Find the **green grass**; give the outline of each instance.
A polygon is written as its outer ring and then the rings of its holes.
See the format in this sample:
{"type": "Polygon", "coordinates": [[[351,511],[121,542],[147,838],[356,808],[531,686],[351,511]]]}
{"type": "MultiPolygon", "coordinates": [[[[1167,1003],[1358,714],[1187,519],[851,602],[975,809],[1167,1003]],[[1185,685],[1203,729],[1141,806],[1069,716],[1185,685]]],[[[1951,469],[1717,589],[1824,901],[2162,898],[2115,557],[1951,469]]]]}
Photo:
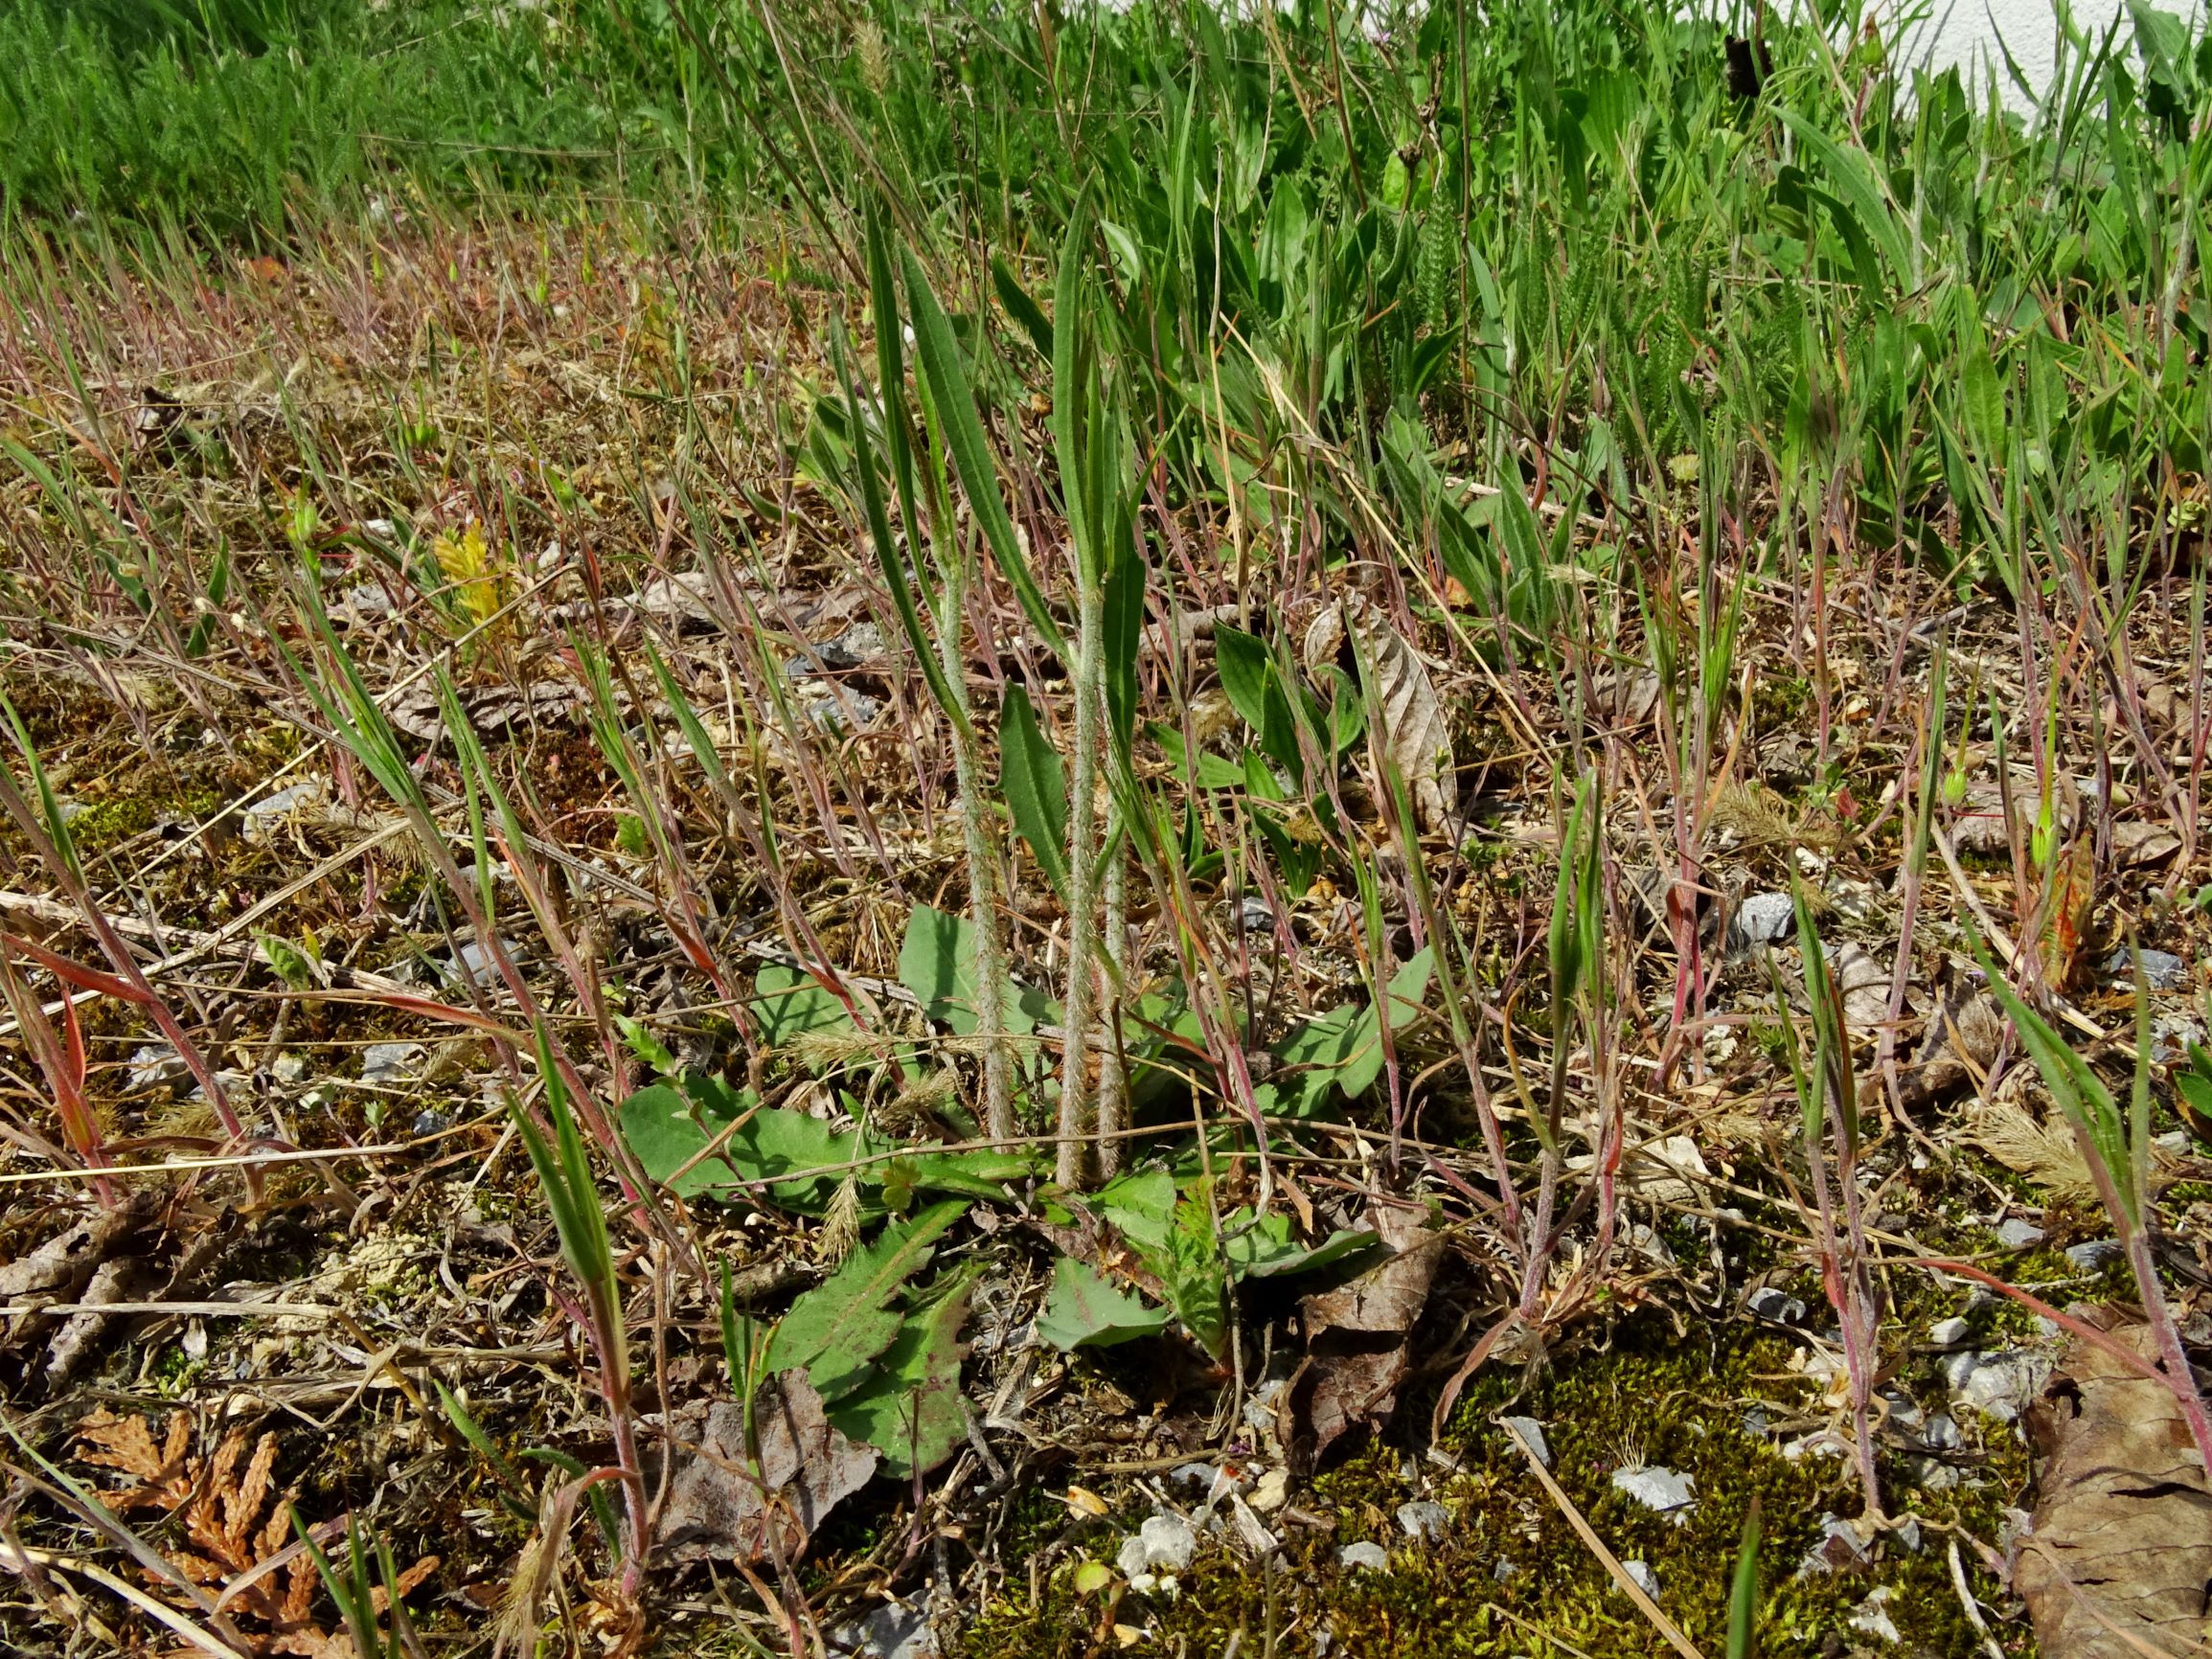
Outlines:
{"type": "MultiPolygon", "coordinates": [[[[50,642],[157,747],[174,710],[131,699],[114,665],[209,700],[208,722],[353,723],[354,795],[410,808],[421,855],[312,920],[371,966],[420,954],[447,899],[530,943],[552,1074],[598,1033],[607,1099],[575,1089],[585,1127],[636,1079],[613,1036],[606,986],[685,983],[667,1005],[726,1009],[704,1062],[758,1082],[792,1072],[745,1003],[761,941],[829,985],[888,976],[918,903],[972,910],[1025,987],[1057,999],[1114,939],[1181,1067],[1154,1125],[1203,1105],[1224,1191],[1264,1202],[1245,1129],[1259,1110],[1341,1112],[1381,1137],[1454,1135],[1469,1192],[1396,1164],[1471,1245],[1448,1293],[1455,1345],[1514,1308],[1560,1353],[1622,1304],[1621,1238],[1567,1144],[1657,1127],[1696,1045],[1691,906],[1630,893],[1654,868],[1708,889],[1780,882],[1815,841],[1831,874],[1888,895],[1935,743],[1983,768],[2124,773],[2136,812],[2188,838],[2167,875],[2106,861],[2099,902],[2164,926],[2156,883],[2201,880],[2201,768],[2138,721],[2139,686],[2201,703],[2211,295],[2199,247],[2212,157],[2212,48],[2154,12],[2114,39],[2075,37],[2048,99],[2022,118],[1967,78],[1900,73],[1855,6],[1768,33],[1765,88],[1730,87],[1724,18],[1682,18],[1669,0],[1445,0],[1372,32],[1329,0],[1243,18],[1167,0],[1130,10],[768,0],[252,2],[149,11],[0,0],[0,330],[6,595],[26,672],[50,642]],[[371,717],[396,678],[445,655],[470,693],[586,665],[596,747],[551,730],[445,770],[371,717]],[[1252,1060],[1323,1009],[1370,1006],[1419,938],[1443,1020],[1390,1021],[1389,1064],[1344,1101],[1252,1060]],[[881,729],[835,733],[807,713],[791,606],[855,593],[876,605],[869,690],[901,705],[881,729]],[[720,634],[655,633],[697,775],[669,764],[637,648],[599,602],[632,590],[646,557],[716,576],[720,634]],[[1466,789],[1488,794],[1486,839],[1414,812],[1423,765],[1384,730],[1384,668],[1432,664],[1466,789]],[[619,859],[658,921],[573,949],[530,836],[619,859]],[[435,544],[476,520],[501,591],[547,581],[479,638],[435,544]],[[296,626],[310,579],[339,593],[405,577],[424,600],[391,626],[296,626]],[[1297,971],[1241,918],[1306,895],[1297,971]],[[1745,852],[1714,831],[1729,790],[1790,830],[1745,852]],[[1146,625],[1199,611],[1215,628],[1205,651],[1145,650],[1146,625]],[[1562,845],[1583,850],[1553,951],[1540,938],[1562,845]],[[1948,648],[1953,715],[1929,719],[1932,651],[1948,648]],[[183,385],[169,437],[137,386],[183,385]],[[487,802],[518,890],[494,891],[487,802]],[[1762,753],[1790,738],[1786,811],[1762,753]],[[1334,605],[1342,648],[1307,648],[1334,605]]],[[[1764,1495],[1775,1562],[1803,1550],[1819,1508],[1855,1501],[1841,1470],[1760,1462],[1702,1387],[1784,1357],[1658,1343],[1652,1319],[1621,1349],[1629,1400],[1680,1394],[1655,1447],[1710,1478],[1692,1607],[1718,1633],[1745,1505],[1764,1495]]],[[[855,1003],[884,1053],[929,1053],[1013,1134],[1049,1117],[1053,1042],[967,1044],[855,1003]]],[[[1517,1652],[1472,1555],[1387,1584],[1350,1579],[1364,1652],[1446,1627],[1517,1652]]],[[[2059,848],[1971,856],[2037,996],[2059,848]]],[[[1741,981],[1722,989],[1745,1033],[1720,1102],[1772,1122],[1794,1036],[1741,981]]],[[[1562,1545],[1539,1569],[1603,1651],[1649,1650],[1602,1580],[1562,1545]]],[[[1494,1536],[1528,1521],[1476,1419],[1518,1381],[1511,1364],[1479,1375],[1461,1416],[1494,1536]]],[[[1813,1228],[1779,1179],[1804,1150],[1741,1139],[1730,1191],[1780,1230],[1813,1228]]],[[[1220,1579],[1162,1619],[1209,1653],[1266,1611],[1257,1583],[1220,1579]]],[[[1532,1398],[1577,1425],[1619,1405],[1589,1355],[1531,1379],[1532,1398]]],[[[1053,1584],[1000,1621],[1077,1651],[1100,1609],[1053,1584]]],[[[1324,1495],[1345,1526],[1420,1437],[1422,1411],[1324,1495]]],[[[1962,1641],[1934,1556],[1905,1563],[1916,1638],[1962,1641]]],[[[1965,914],[1937,868],[1919,916],[1922,981],[1965,914]]],[[[1806,1648],[1845,1609],[1828,1582],[1774,1592],[1806,1648]]],[[[851,1108],[891,1116],[905,1080],[856,1044],[851,1108]]],[[[1579,1499],[1655,1552],[1672,1537],[1585,1478],[1579,1499]]],[[[1220,1280],[1205,1204],[1188,1196],[1191,1278],[1220,1280]]],[[[1866,1333],[1875,1359],[1917,1339],[1905,1294],[1866,1333]]],[[[561,1170],[567,1220],[598,1192],[582,1139],[561,1170]]],[[[1075,1041],[1066,1119],[1086,1135],[1088,1074],[1075,1041]]],[[[1624,1450],[1563,1428],[1569,1466],[1624,1450]]],[[[1914,1192],[1893,1132],[1868,1163],[1914,1192]]],[[[1702,1329],[1726,1284],[1668,1307],[1702,1329]]],[[[202,876],[171,872],[166,903],[205,902],[202,876]]]]}

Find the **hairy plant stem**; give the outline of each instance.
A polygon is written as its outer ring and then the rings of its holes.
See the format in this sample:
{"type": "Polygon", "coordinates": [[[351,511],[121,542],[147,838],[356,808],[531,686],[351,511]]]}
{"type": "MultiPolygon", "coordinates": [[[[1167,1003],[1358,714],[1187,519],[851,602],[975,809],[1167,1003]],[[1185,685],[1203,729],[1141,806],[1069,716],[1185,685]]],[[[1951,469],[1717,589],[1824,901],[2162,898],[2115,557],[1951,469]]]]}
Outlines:
{"type": "Polygon", "coordinates": [[[1091,1139],[1099,1126],[1089,1070],[1097,995],[1099,934],[1097,767],[1105,677],[1102,653],[1103,586],[1092,572],[1079,575],[1079,627],[1075,681],[1074,746],[1070,808],[1069,964],[1065,1012],[1064,1067],[1059,1119],[1057,1179],[1063,1189],[1081,1188],[1091,1162],[1091,1139]]]}
{"type": "Polygon", "coordinates": [[[957,551],[941,561],[937,644],[941,665],[954,704],[953,752],[976,942],[977,1035],[982,1051],[984,1120],[992,1140],[1009,1141],[1018,1133],[1012,1102],[1012,1069],[1004,1024],[1009,978],[1001,937],[1000,890],[995,847],[986,803],[979,747],[974,732],[961,641],[968,571],[965,554],[957,551]]]}
{"type": "Polygon", "coordinates": [[[1102,1179],[1112,1177],[1120,1166],[1122,1146],[1119,1136],[1128,1120],[1128,1078],[1121,1036],[1122,987],[1126,982],[1128,923],[1127,855],[1117,845],[1121,830],[1117,816],[1108,820],[1107,841],[1115,850],[1108,860],[1105,881],[1106,932],[1105,956],[1111,971],[1100,1025],[1100,1072],[1097,1109],[1097,1169],[1102,1179]]]}

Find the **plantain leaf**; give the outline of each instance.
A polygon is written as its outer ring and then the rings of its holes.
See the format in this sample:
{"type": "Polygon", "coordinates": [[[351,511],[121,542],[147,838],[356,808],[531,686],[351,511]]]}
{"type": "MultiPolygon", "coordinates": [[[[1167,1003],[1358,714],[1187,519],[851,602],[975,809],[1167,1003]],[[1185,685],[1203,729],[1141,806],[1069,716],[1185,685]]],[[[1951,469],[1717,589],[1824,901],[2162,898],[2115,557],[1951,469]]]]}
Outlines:
{"type": "Polygon", "coordinates": [[[1066,783],[1061,759],[1042,731],[1024,688],[1011,684],[1006,694],[1000,731],[1003,763],[1002,783],[1015,828],[1063,903],[1068,900],[1071,884],[1066,850],[1068,810],[1066,783]]]}
{"type": "MultiPolygon", "coordinates": [[[[979,999],[976,975],[977,944],[973,925],[965,919],[918,903],[911,912],[900,960],[900,982],[916,996],[927,1017],[946,1023],[957,1033],[967,1035],[976,1029],[979,999]]],[[[1058,1006],[1031,988],[1013,986],[1004,1013],[1005,1030],[1019,1035],[1034,1032],[1040,1017],[1055,1014],[1058,1006]]]]}
{"type": "Polygon", "coordinates": [[[763,1043],[770,1049],[780,1048],[806,1033],[853,1028],[850,1009],[805,971],[780,964],[764,965],[755,978],[756,999],[750,1004],[763,1043]]]}
{"type": "Polygon", "coordinates": [[[1266,693],[1269,676],[1269,653],[1264,641],[1223,624],[1215,629],[1216,657],[1222,687],[1232,706],[1255,733],[1262,731],[1266,719],[1266,693]]]}

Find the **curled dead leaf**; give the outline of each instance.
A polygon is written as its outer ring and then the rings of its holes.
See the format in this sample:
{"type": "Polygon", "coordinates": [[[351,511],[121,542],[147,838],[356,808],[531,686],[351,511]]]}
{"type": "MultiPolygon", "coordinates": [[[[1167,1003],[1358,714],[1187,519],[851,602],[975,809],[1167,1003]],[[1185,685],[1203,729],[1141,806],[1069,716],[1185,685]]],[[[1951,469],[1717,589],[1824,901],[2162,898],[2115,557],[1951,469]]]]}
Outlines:
{"type": "Polygon", "coordinates": [[[1304,1298],[1301,1304],[1309,1352],[1284,1392],[1282,1440],[1300,1470],[1310,1470],[1348,1432],[1385,1423],[1395,1410],[1397,1391],[1409,1368],[1408,1336],[1425,1307],[1445,1251],[1445,1241],[1416,1214],[1392,1205],[1377,1205],[1371,1222],[1394,1254],[1346,1284],[1304,1298]]]}
{"type": "Polygon", "coordinates": [[[1307,627],[1300,654],[1310,672],[1316,672],[1335,659],[1348,640],[1362,670],[1373,676],[1373,689],[1380,711],[1379,729],[1373,736],[1404,782],[1423,830],[1445,829],[1457,805],[1457,785],[1450,736],[1426,666],[1420,653],[1363,595],[1353,594],[1325,605],[1307,627]]]}

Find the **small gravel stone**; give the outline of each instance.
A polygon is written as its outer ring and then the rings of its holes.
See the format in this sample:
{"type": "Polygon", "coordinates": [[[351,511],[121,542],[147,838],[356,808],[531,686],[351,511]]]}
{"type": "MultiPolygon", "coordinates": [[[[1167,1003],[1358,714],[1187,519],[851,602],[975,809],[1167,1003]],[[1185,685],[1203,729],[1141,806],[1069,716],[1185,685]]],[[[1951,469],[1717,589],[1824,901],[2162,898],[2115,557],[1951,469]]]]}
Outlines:
{"type": "Polygon", "coordinates": [[[854,1625],[845,1625],[831,1633],[831,1640],[837,1645],[837,1650],[855,1659],[938,1659],[941,1648],[924,1609],[904,1607],[894,1603],[878,1608],[854,1625]]]}
{"type": "Polygon", "coordinates": [[[366,1083],[384,1083],[399,1079],[411,1067],[411,1063],[423,1052],[422,1043],[399,1041],[370,1044],[363,1054],[362,1080],[366,1083]]]}
{"type": "Polygon", "coordinates": [[[1449,1529],[1450,1514],[1441,1503],[1425,1500],[1402,1504],[1395,1512],[1400,1525],[1409,1536],[1417,1541],[1434,1543],[1442,1540],[1449,1529]]]}
{"type": "Polygon", "coordinates": [[[2039,1394],[2052,1372],[2052,1361],[2047,1356],[2020,1349],[1994,1354],[1959,1353],[1946,1364],[1946,1376],[1955,1404],[1965,1404],[2002,1421],[2014,1421],[2039,1394]]]}
{"type": "Polygon", "coordinates": [[[1956,1349],[1964,1346],[1970,1339],[1970,1326],[1964,1318],[1949,1317],[1938,1321],[1929,1328],[1928,1340],[1932,1346],[1947,1349],[1956,1349]]]}
{"type": "Polygon", "coordinates": [[[1621,1563],[1628,1576],[1646,1595],[1655,1599],[1659,1593],[1659,1583],[1656,1574],[1645,1560],[1631,1559],[1621,1563]]]}
{"type": "Polygon", "coordinates": [[[127,1061],[127,1088],[132,1092],[148,1089],[166,1082],[174,1082],[187,1073],[182,1059],[171,1046],[165,1043],[144,1045],[134,1051],[127,1061]]]}
{"type": "Polygon", "coordinates": [[[1944,1450],[1956,1449],[1963,1444],[1963,1435],[1955,1420],[1947,1413],[1939,1413],[1930,1417],[1923,1427],[1922,1436],[1923,1443],[1933,1449],[1944,1450]]]}
{"type": "Polygon", "coordinates": [[[2003,1246],[2010,1249],[2026,1249],[2041,1243],[2046,1236],[2042,1228],[2021,1217],[2009,1217],[1996,1230],[1996,1236],[2003,1246]]]}
{"type": "Polygon", "coordinates": [[[1793,1325],[1802,1323],[1808,1314],[1803,1300],[1790,1296],[1773,1286],[1762,1286],[1747,1297],[1745,1306],[1754,1315],[1779,1324],[1793,1325]]]}
{"type": "Polygon", "coordinates": [[[1342,1566],[1387,1572],[1389,1567],[1387,1553],[1377,1543],[1363,1540],[1343,1546],[1338,1552],[1339,1562],[1342,1566]]]}
{"type": "Polygon", "coordinates": [[[1873,1590],[1849,1620],[1851,1628],[1894,1646],[1902,1641],[1902,1635],[1885,1607],[1892,1594],[1887,1586],[1873,1590]]]}
{"type": "Polygon", "coordinates": [[[2123,1247],[2117,1239],[2099,1239],[2075,1244],[2065,1247],[2064,1254],[2068,1261],[2079,1272],[2095,1272],[2121,1256],[2123,1247]]]}
{"type": "Polygon", "coordinates": [[[1283,1508],[1288,1497],[1289,1479],[1288,1469],[1281,1467],[1267,1469],[1259,1479],[1250,1500],[1250,1507],[1260,1513],[1270,1513],[1283,1508]]]}
{"type": "Polygon", "coordinates": [[[1611,1478],[1612,1485],[1627,1496],[1659,1513],[1671,1515],[1679,1523],[1686,1522],[1689,1511],[1695,1506],[1695,1477],[1661,1467],[1644,1466],[1615,1470],[1611,1478]]]}
{"type": "MultiPolygon", "coordinates": [[[[2141,953],[2144,977],[2149,989],[2155,990],[2168,990],[2182,988],[2188,981],[2187,964],[2181,957],[2161,950],[2144,949],[2141,953]]],[[[2124,947],[2114,952],[2106,965],[2108,972],[2115,979],[2124,983],[2132,983],[2133,975],[2133,964],[2131,952],[2124,947]]]]}
{"type": "Polygon", "coordinates": [[[1188,1524],[1174,1516],[1156,1515],[1145,1520],[1138,1533],[1125,1542],[1116,1559],[1123,1576],[1133,1579],[1139,1574],[1162,1570],[1180,1574],[1188,1568],[1197,1545],[1196,1534],[1188,1524]]]}
{"type": "Polygon", "coordinates": [[[1867,1543],[1853,1521],[1829,1513],[1821,1517],[1822,1535],[1800,1565],[1798,1576],[1802,1578],[1840,1571],[1856,1571],[1867,1565],[1867,1543]]]}
{"type": "Polygon", "coordinates": [[[1738,904],[1731,918],[1726,943],[1728,954],[1738,955],[1757,945],[1773,943],[1784,937],[1793,921],[1793,901],[1788,893],[1767,892],[1748,896],[1738,904]]]}
{"type": "Polygon", "coordinates": [[[1539,1462],[1547,1469],[1553,1467],[1553,1457],[1540,1423],[1531,1416],[1513,1416],[1503,1420],[1508,1430],[1516,1432],[1534,1452],[1539,1462]]]}

